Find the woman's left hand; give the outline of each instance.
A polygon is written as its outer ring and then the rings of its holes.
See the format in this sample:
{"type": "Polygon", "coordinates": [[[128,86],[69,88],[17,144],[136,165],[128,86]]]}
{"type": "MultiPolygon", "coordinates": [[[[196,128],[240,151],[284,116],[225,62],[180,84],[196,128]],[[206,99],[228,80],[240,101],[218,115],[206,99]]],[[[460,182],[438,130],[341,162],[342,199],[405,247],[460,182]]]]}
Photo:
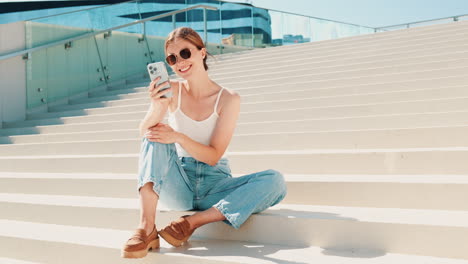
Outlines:
{"type": "Polygon", "coordinates": [[[179,138],[179,133],[173,129],[173,128],[166,124],[162,123],[158,123],[158,124],[154,126],[149,128],[145,134],[145,136],[148,140],[148,141],[161,143],[168,144],[177,142],[178,136],[179,138]]]}

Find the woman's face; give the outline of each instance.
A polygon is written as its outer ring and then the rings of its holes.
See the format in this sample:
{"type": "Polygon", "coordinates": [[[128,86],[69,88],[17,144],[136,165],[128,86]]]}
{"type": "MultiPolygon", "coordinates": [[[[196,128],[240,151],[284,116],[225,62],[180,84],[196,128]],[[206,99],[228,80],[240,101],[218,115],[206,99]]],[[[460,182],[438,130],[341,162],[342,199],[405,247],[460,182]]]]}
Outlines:
{"type": "Polygon", "coordinates": [[[206,55],[206,50],[207,49],[203,48],[199,51],[196,46],[189,42],[180,38],[176,38],[173,42],[169,44],[166,50],[166,56],[173,54],[176,56],[177,60],[176,64],[172,65],[171,67],[176,74],[181,77],[187,80],[193,78],[199,74],[205,72],[203,63],[203,59],[206,55]],[[186,59],[181,58],[180,53],[181,49],[182,50],[186,48],[190,49],[191,54],[190,58],[186,59]]]}

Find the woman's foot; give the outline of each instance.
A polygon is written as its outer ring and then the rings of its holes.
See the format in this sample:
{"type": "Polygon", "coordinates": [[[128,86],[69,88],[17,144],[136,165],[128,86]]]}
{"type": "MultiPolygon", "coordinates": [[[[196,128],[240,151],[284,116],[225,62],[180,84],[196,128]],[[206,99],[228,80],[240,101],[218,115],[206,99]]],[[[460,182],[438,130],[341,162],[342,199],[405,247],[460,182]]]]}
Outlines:
{"type": "Polygon", "coordinates": [[[128,239],[121,252],[121,256],[124,258],[141,258],[146,256],[149,250],[154,249],[158,249],[160,245],[159,240],[158,233],[155,225],[152,232],[148,234],[145,229],[141,228],[136,229],[134,233],[130,239],[128,239]]]}
{"type": "Polygon", "coordinates": [[[170,244],[176,247],[180,246],[188,240],[195,230],[195,228],[191,228],[190,224],[187,220],[188,214],[179,218],[178,220],[171,222],[171,224],[167,226],[163,229],[159,231],[160,236],[170,244]]]}

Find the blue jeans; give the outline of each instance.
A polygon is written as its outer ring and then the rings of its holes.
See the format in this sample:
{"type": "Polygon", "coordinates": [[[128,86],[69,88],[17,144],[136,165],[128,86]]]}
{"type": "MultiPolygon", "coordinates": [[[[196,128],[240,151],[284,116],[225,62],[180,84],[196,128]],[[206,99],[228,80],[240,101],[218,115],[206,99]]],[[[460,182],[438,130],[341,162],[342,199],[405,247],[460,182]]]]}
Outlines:
{"type": "Polygon", "coordinates": [[[224,222],[237,229],[244,223],[251,214],[260,212],[280,202],[286,196],[286,186],[283,175],[275,170],[267,170],[250,174],[240,177],[232,177],[228,159],[223,157],[214,167],[190,157],[178,157],[174,143],[167,144],[151,142],[143,136],[139,159],[138,192],[142,186],[149,182],[153,182],[153,189],[159,197],[159,201],[169,208],[175,210],[205,210],[215,206],[226,218],[224,222]]]}

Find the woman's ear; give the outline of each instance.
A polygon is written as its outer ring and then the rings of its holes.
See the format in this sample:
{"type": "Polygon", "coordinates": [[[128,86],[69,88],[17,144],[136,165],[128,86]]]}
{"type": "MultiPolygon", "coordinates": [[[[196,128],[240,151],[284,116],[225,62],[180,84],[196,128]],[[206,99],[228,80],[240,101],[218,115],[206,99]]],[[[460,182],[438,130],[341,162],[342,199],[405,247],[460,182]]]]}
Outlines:
{"type": "Polygon", "coordinates": [[[203,60],[206,56],[206,52],[207,54],[206,49],[207,48],[203,48],[201,49],[202,55],[203,60]]]}

